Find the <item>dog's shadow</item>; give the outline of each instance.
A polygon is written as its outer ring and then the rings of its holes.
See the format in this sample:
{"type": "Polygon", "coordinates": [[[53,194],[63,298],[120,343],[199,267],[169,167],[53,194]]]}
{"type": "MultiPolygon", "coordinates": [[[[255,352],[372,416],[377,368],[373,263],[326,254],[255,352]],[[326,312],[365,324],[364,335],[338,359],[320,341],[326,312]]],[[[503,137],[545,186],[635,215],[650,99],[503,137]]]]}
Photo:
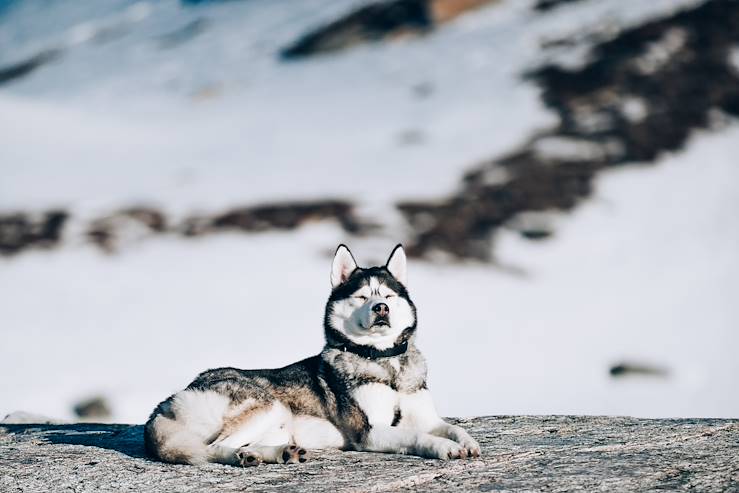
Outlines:
{"type": "Polygon", "coordinates": [[[39,440],[54,444],[66,444],[87,446],[113,450],[135,458],[147,458],[144,447],[143,432],[143,425],[104,424],[90,423],[78,423],[76,424],[57,424],[53,425],[41,424],[0,424],[0,431],[15,435],[22,441],[28,439],[39,440]]]}

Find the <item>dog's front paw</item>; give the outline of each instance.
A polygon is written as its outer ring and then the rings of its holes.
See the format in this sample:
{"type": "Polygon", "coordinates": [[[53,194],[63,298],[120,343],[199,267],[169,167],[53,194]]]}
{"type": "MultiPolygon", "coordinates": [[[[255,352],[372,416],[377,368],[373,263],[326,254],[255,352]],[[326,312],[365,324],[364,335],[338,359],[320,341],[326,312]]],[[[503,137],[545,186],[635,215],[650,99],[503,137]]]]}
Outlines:
{"type": "Polygon", "coordinates": [[[461,444],[445,438],[430,436],[423,440],[419,445],[419,455],[428,458],[445,460],[466,458],[469,455],[467,449],[461,444]]]}
{"type": "Polygon", "coordinates": [[[481,450],[480,446],[476,440],[469,436],[463,438],[458,442],[467,452],[467,456],[471,458],[476,458],[481,456],[481,450]]]}
{"type": "Polygon", "coordinates": [[[462,428],[458,426],[452,425],[447,432],[447,436],[463,446],[466,450],[469,457],[479,457],[481,454],[481,448],[477,441],[473,438],[462,428]]]}

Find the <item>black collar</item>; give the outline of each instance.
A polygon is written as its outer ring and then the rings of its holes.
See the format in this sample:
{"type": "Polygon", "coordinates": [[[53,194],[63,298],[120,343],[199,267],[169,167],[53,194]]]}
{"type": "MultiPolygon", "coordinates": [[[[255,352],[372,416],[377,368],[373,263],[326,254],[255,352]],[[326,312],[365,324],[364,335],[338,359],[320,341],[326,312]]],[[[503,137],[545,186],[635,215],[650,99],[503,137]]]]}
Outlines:
{"type": "Polygon", "coordinates": [[[405,353],[408,348],[408,341],[405,340],[401,343],[393,346],[387,349],[380,350],[371,346],[359,345],[349,343],[341,346],[337,349],[343,350],[345,352],[350,352],[364,358],[371,359],[377,359],[398,356],[405,353]]]}

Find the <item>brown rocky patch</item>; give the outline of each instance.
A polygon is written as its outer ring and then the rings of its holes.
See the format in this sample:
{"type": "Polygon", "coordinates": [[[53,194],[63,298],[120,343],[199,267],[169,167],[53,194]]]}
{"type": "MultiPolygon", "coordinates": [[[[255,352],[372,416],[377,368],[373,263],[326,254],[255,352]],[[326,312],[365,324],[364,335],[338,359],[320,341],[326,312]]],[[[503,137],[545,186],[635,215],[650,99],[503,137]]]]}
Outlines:
{"type": "MultiPolygon", "coordinates": [[[[353,204],[346,201],[330,200],[279,202],[236,208],[212,214],[193,215],[178,223],[174,223],[165,212],[154,207],[140,206],[125,208],[99,217],[91,221],[85,231],[87,239],[107,253],[115,253],[122,245],[137,242],[152,236],[166,233],[197,236],[231,230],[249,233],[256,233],[274,230],[291,230],[312,222],[335,221],[347,233],[358,235],[366,234],[379,226],[356,217],[353,204]]],[[[51,211],[37,215],[22,213],[0,215],[0,254],[10,255],[32,247],[50,247],[59,244],[63,227],[69,214],[63,211],[51,211]]]]}
{"type": "Polygon", "coordinates": [[[196,236],[219,231],[232,230],[247,232],[259,232],[271,230],[291,230],[307,223],[330,220],[335,221],[348,233],[361,234],[374,229],[376,225],[365,222],[356,217],[353,204],[347,201],[335,200],[316,200],[265,204],[231,209],[211,216],[194,216],[187,219],[180,229],[187,236],[196,236]]]}

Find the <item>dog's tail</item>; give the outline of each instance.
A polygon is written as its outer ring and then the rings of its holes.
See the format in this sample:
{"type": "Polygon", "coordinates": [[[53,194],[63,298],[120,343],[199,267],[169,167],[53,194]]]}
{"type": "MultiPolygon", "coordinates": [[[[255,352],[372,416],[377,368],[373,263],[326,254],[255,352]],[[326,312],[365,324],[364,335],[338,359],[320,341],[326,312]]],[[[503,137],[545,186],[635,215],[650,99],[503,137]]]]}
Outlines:
{"type": "Polygon", "coordinates": [[[201,464],[214,461],[221,462],[223,458],[213,457],[214,449],[207,447],[219,433],[223,427],[224,416],[230,404],[230,398],[213,391],[184,390],[171,396],[157,406],[145,425],[144,438],[146,452],[152,457],[166,462],[184,464],[201,464]]]}

